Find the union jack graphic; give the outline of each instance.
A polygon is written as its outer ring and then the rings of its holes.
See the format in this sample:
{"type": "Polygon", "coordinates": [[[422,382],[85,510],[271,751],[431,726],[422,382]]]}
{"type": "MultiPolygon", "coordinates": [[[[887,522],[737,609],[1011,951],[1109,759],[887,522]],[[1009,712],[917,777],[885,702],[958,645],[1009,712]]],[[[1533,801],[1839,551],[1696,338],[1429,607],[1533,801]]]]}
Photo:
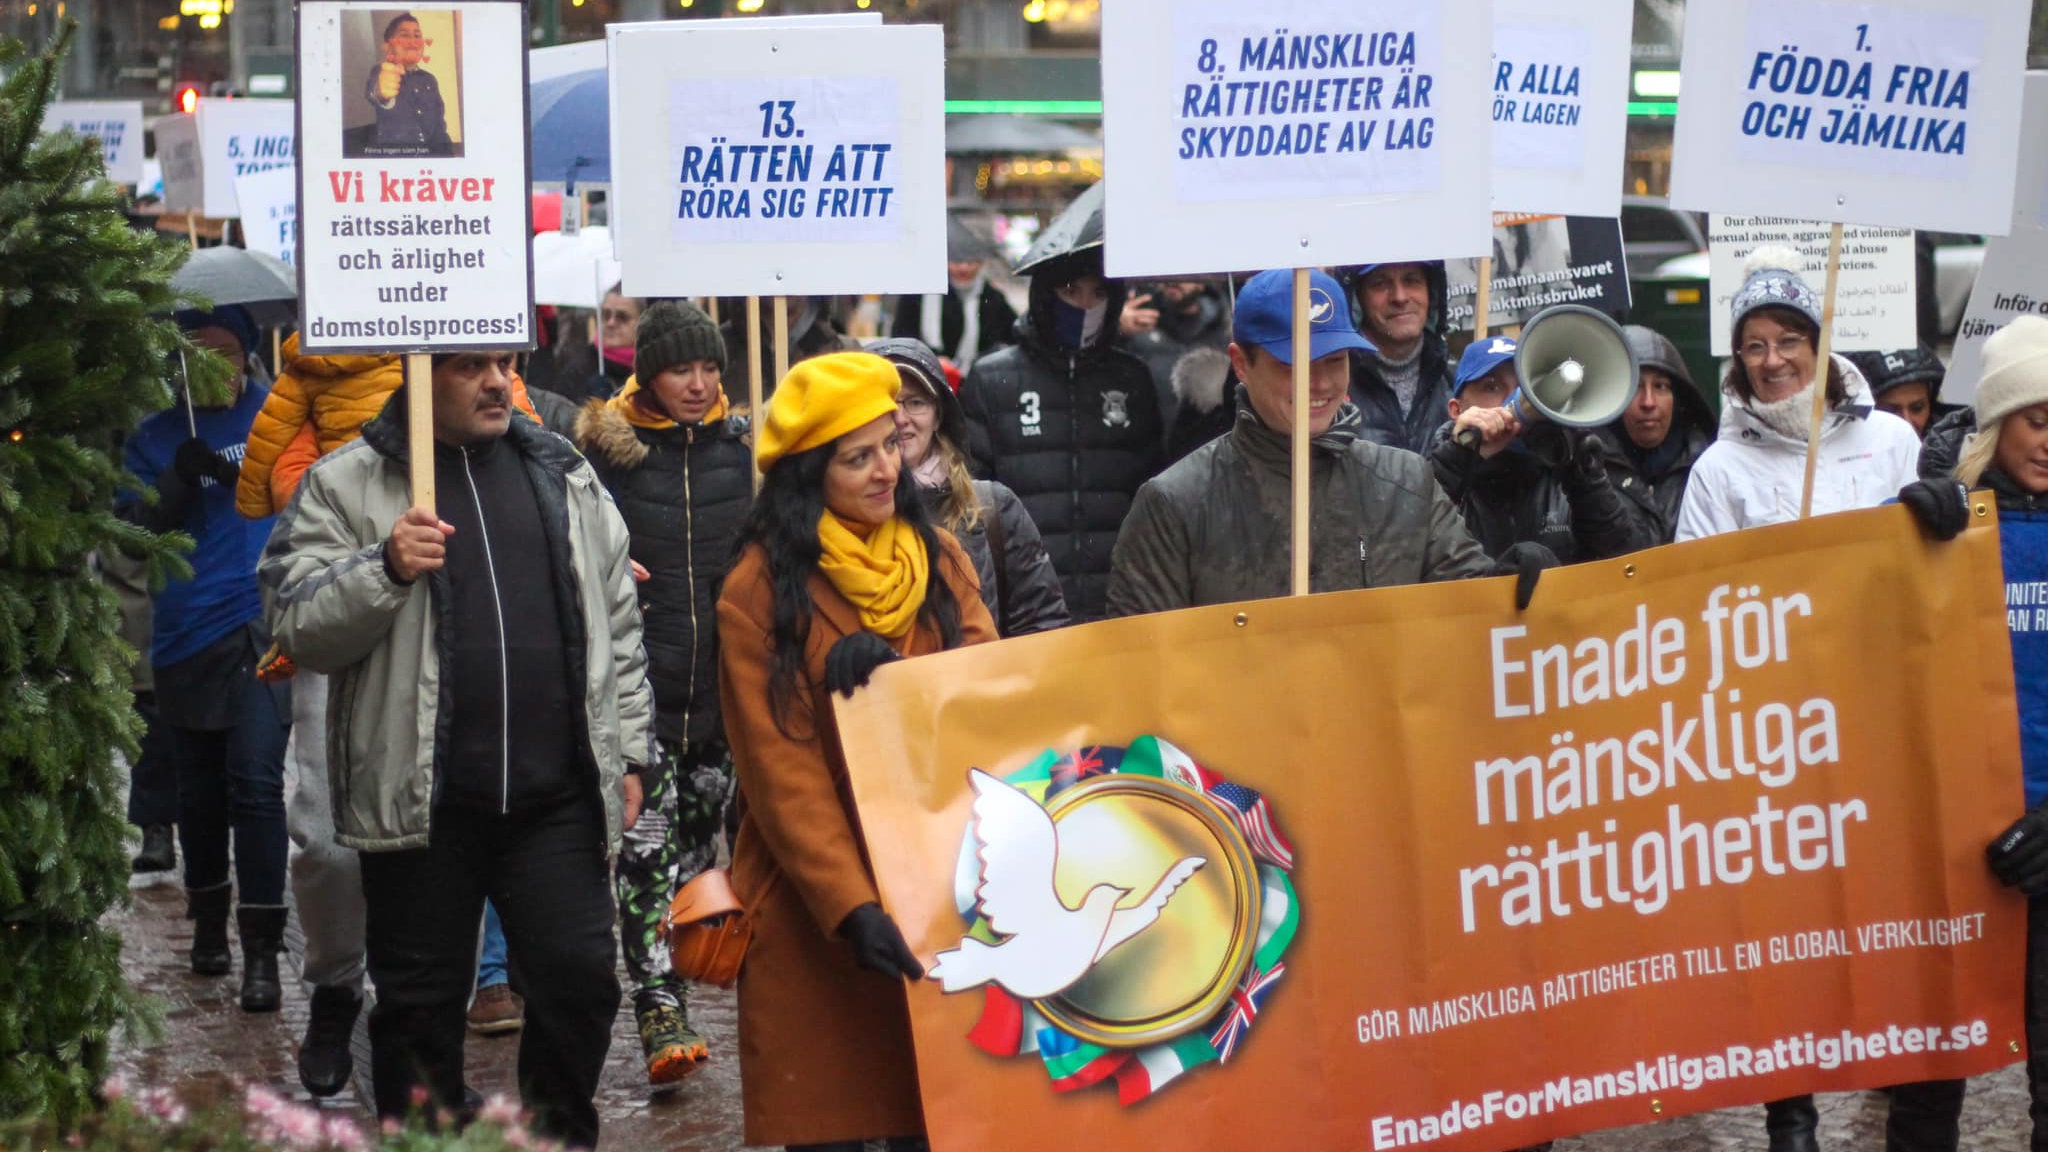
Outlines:
{"type": "Polygon", "coordinates": [[[1264,999],[1285,972],[1285,963],[1281,962],[1262,972],[1255,967],[1249,967],[1231,997],[1209,1038],[1221,1062],[1228,1063],[1237,1045],[1251,1027],[1264,999]]]}

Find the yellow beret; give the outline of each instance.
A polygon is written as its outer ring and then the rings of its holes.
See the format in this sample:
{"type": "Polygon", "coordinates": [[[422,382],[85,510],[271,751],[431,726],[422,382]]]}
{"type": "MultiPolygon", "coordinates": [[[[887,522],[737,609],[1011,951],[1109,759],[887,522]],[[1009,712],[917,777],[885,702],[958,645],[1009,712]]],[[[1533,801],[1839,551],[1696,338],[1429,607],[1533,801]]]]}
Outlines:
{"type": "Polygon", "coordinates": [[[897,409],[900,376],[895,365],[880,356],[863,352],[833,353],[804,361],[790,369],[771,396],[756,440],[756,465],[764,473],[782,458],[823,446],[897,409]]]}

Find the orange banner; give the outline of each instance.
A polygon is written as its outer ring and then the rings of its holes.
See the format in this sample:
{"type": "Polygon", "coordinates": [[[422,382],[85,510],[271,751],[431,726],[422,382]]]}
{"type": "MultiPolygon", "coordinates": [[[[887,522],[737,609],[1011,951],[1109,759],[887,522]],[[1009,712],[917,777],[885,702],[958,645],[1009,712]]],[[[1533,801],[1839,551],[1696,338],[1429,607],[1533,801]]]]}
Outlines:
{"type": "Polygon", "coordinates": [[[838,712],[866,837],[886,904],[932,972],[909,996],[929,1130],[938,1149],[1267,1147],[1493,1149],[1786,1095],[1976,1074],[2020,1059],[2024,901],[1994,884],[1982,848],[2022,810],[2017,726],[1995,519],[1987,515],[1953,544],[1930,544],[1896,507],[1759,530],[1546,573],[1528,612],[1514,613],[1510,580],[1491,580],[1267,601],[1107,623],[890,665],[838,712]]]}

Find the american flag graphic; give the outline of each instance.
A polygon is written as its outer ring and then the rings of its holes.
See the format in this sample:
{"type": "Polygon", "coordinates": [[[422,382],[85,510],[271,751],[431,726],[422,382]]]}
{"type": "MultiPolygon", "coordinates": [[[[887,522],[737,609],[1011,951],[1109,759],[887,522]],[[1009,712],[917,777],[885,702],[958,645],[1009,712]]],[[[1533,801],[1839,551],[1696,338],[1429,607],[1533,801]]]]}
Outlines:
{"type": "Polygon", "coordinates": [[[1292,846],[1273,823],[1267,802],[1259,792],[1235,783],[1205,781],[1207,794],[1222,803],[1247,840],[1254,854],[1263,860],[1278,867],[1291,870],[1294,860],[1292,846]]]}
{"type": "Polygon", "coordinates": [[[1266,997],[1285,971],[1285,963],[1281,961],[1265,972],[1249,967],[1231,997],[1210,1038],[1221,1062],[1227,1063],[1234,1053],[1234,1049],[1249,1030],[1266,997]]]}

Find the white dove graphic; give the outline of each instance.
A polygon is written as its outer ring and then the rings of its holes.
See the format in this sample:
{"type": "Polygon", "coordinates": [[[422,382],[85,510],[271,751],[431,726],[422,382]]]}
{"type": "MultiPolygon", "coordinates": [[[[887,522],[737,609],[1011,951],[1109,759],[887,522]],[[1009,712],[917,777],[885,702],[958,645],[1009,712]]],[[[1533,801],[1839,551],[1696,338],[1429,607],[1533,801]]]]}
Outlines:
{"type": "Polygon", "coordinates": [[[929,975],[950,993],[993,982],[1021,999],[1036,1000],[1054,996],[1078,980],[1102,957],[1155,923],[1174,892],[1207,862],[1203,857],[1187,856],[1173,865],[1138,906],[1118,909],[1117,903],[1135,890],[1100,883],[1089,890],[1076,910],[1066,907],[1053,887],[1059,840],[1053,819],[1027,795],[977,768],[968,774],[977,796],[973,805],[974,835],[980,845],[981,877],[976,892],[980,908],[995,932],[1008,938],[994,946],[968,937],[955,949],[939,953],[929,975]]]}

